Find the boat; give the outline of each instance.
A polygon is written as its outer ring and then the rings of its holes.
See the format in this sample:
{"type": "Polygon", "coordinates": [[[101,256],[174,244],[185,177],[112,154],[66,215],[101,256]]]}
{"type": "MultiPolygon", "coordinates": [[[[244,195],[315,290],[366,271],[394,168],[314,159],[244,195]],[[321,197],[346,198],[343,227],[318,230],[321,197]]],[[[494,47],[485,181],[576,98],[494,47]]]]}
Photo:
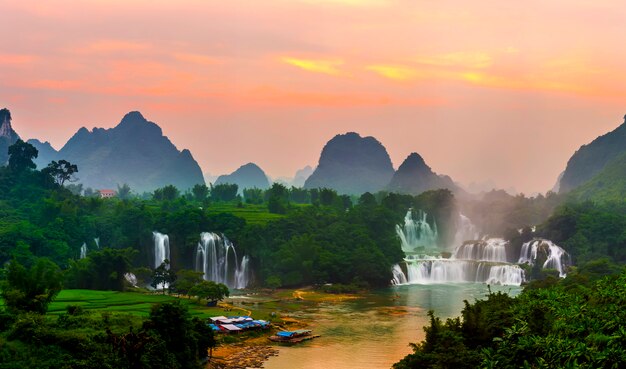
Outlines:
{"type": "Polygon", "coordinates": [[[311,330],[296,330],[294,331],[280,331],[276,333],[276,335],[269,337],[269,340],[275,342],[293,344],[298,343],[320,337],[319,335],[313,335],[311,330]]]}

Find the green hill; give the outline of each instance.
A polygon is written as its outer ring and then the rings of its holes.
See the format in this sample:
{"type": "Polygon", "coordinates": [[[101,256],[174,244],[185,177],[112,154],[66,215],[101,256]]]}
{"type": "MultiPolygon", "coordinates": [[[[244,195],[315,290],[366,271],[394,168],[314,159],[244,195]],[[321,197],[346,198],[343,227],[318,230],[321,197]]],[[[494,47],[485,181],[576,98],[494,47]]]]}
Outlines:
{"type": "Polygon", "coordinates": [[[596,202],[619,202],[626,201],[626,152],[608,163],[602,171],[584,184],[572,191],[571,196],[579,200],[590,200],[596,202]]]}

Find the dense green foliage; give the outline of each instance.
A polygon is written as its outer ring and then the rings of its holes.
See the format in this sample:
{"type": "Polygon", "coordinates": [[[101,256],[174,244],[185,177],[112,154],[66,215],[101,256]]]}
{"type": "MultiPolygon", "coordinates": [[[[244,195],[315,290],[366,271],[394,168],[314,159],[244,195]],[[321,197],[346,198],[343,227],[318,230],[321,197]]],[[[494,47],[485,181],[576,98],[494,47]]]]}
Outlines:
{"type": "Polygon", "coordinates": [[[626,153],[624,153],[612,160],[595,176],[588,181],[571,192],[569,195],[576,200],[588,200],[600,203],[621,203],[626,202],[626,153]]]}
{"type": "MultiPolygon", "coordinates": [[[[270,276],[274,286],[292,286],[315,283],[363,283],[372,286],[386,286],[391,278],[389,267],[403,258],[394,227],[408,207],[415,205],[416,201],[412,196],[403,197],[402,203],[389,199],[379,203],[374,199],[353,205],[351,199],[328,189],[288,189],[279,183],[257,194],[259,204],[243,204],[238,198],[236,185],[196,186],[191,192],[182,194],[173,185],[157,189],[148,200],[130,196],[131,189],[123,185],[124,198],[101,199],[96,196],[80,196],[81,188],[66,188],[60,183],[67,182],[78,168],[65,162],[37,171],[28,162],[35,153],[28,144],[24,144],[24,164],[18,168],[0,167],[0,262],[4,263],[15,258],[25,265],[40,257],[47,257],[66,271],[66,286],[73,288],[124,290],[125,274],[136,270],[143,282],[150,283],[152,278],[145,273],[145,267],[153,267],[153,230],[168,234],[171,248],[170,265],[173,278],[178,270],[194,269],[194,255],[200,234],[207,231],[223,233],[237,245],[238,255],[250,255],[255,284],[262,285],[270,276]],[[87,258],[78,260],[83,243],[87,249],[87,258]],[[299,204],[300,199],[312,204],[299,204]]],[[[434,199],[427,207],[435,209],[453,197],[449,194],[440,199],[436,196],[423,195],[434,199]]]]}
{"type": "Polygon", "coordinates": [[[570,191],[586,183],[603,170],[610,162],[626,152],[626,122],[611,132],[597,138],[594,141],[579,148],[569,160],[560,181],[560,192],[565,192],[570,191]]]}
{"type": "Polygon", "coordinates": [[[30,313],[24,313],[13,316],[3,316],[0,328],[0,368],[119,368],[126,369],[189,368],[201,368],[203,359],[208,355],[208,348],[214,347],[216,343],[211,330],[199,319],[191,317],[186,307],[179,302],[154,304],[147,320],[128,315],[107,313],[99,314],[88,312],[77,306],[68,306],[67,311],[56,318],[30,313]]]}
{"type": "Polygon", "coordinates": [[[626,362],[626,331],[623,325],[626,314],[626,272],[598,280],[603,274],[592,267],[589,271],[579,270],[561,282],[539,288],[532,285],[516,298],[500,293],[490,294],[487,299],[466,304],[462,312],[462,318],[449,319],[444,322],[432,314],[430,326],[425,327],[426,341],[413,346],[415,352],[394,365],[394,369],[421,368],[619,368],[626,362]]]}
{"type": "Polygon", "coordinates": [[[589,202],[584,203],[569,203],[558,208],[550,218],[538,229],[538,233],[544,237],[552,240],[566,249],[571,255],[575,265],[584,262],[604,257],[609,257],[615,262],[626,263],[626,206],[625,202],[596,204],[589,202]]]}
{"type": "Polygon", "coordinates": [[[8,309],[13,312],[26,312],[45,313],[50,303],[62,288],[62,275],[59,267],[49,260],[44,258],[40,258],[29,268],[22,265],[15,259],[10,262],[7,268],[6,279],[0,283],[1,296],[8,309]]]}

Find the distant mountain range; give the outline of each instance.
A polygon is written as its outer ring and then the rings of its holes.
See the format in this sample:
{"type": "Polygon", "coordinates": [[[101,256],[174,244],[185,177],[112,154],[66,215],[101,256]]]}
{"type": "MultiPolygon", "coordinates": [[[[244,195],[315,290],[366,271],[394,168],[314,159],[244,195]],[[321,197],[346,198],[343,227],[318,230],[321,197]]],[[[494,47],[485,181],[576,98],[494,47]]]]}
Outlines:
{"type": "Polygon", "coordinates": [[[240,167],[229,175],[220,175],[215,182],[216,185],[229,183],[232,184],[237,184],[240,192],[244,189],[251,188],[268,189],[270,186],[270,182],[266,174],[260,167],[253,163],[249,163],[240,167]]]}
{"type": "Polygon", "coordinates": [[[375,192],[384,188],[392,178],[394,171],[390,158],[385,148],[379,141],[372,137],[361,137],[358,133],[350,132],[335,136],[323,147],[317,168],[305,182],[304,188],[320,188],[325,187],[334,189],[343,194],[361,194],[367,192],[375,192]]]}
{"type": "Polygon", "coordinates": [[[296,172],[294,177],[291,183],[292,186],[299,187],[303,187],[307,179],[313,174],[314,170],[311,166],[308,165],[303,168],[297,171],[296,172]]]}
{"type": "Polygon", "coordinates": [[[389,184],[386,189],[391,192],[413,194],[417,194],[434,189],[448,189],[455,192],[460,189],[455,184],[449,176],[438,175],[427,165],[422,157],[416,153],[411,153],[400,166],[393,176],[389,184]]]}
{"type": "Polygon", "coordinates": [[[19,138],[18,134],[14,131],[11,125],[11,114],[9,110],[5,108],[0,110],[0,165],[5,165],[8,161],[8,150],[9,146],[13,145],[19,138]]]}
{"type": "Polygon", "coordinates": [[[415,195],[428,190],[446,188],[456,192],[461,190],[449,176],[435,174],[418,153],[411,153],[395,172],[386,149],[379,141],[372,137],[362,137],[356,133],[352,132],[341,135],[337,135],[327,143],[322,151],[318,166],[310,177],[305,181],[305,188],[331,188],[343,194],[361,194],[365,192],[377,192],[383,190],[415,195]]]}
{"type": "Polygon", "coordinates": [[[64,159],[78,166],[79,171],[77,174],[78,182],[95,189],[115,189],[117,185],[126,183],[136,192],[150,191],[163,186],[171,184],[184,191],[198,184],[205,184],[200,167],[188,150],[179,151],[162,132],[158,125],[145,119],[139,111],[127,113],[116,127],[110,129],[94,128],[91,132],[83,127],[65,144],[61,150],[57,151],[47,142],[36,140],[27,141],[39,150],[39,156],[36,161],[39,168],[45,167],[52,160],[64,159]]]}
{"type": "MultiPolygon", "coordinates": [[[[139,112],[127,113],[116,127],[109,129],[95,128],[90,131],[83,127],[57,152],[49,143],[34,139],[27,141],[38,149],[39,155],[35,162],[40,169],[53,160],[65,159],[78,166],[78,182],[95,189],[115,188],[119,185],[126,183],[136,192],[150,191],[171,183],[183,191],[196,185],[205,183],[200,167],[188,150],[179,151],[164,134],[158,125],[145,119],[139,112]]],[[[290,184],[307,188],[331,188],[342,194],[359,194],[384,190],[415,195],[428,190],[446,188],[458,193],[463,191],[450,177],[435,173],[418,153],[411,153],[395,172],[385,147],[373,137],[361,137],[357,132],[335,135],[321,150],[318,166],[314,169],[308,166],[298,171],[290,184]]],[[[555,187],[560,193],[571,192],[573,197],[594,200],[624,196],[626,161],[626,115],[625,122],[614,130],[581,147],[569,160],[566,168],[559,178],[555,187]]],[[[254,163],[247,163],[230,174],[217,177],[214,184],[236,183],[241,190],[254,187],[264,189],[270,188],[271,182],[265,172],[254,163]]],[[[12,126],[11,112],[7,109],[0,109],[0,165],[8,161],[8,147],[20,139],[12,126]]]]}
{"type": "Polygon", "coordinates": [[[626,115],[624,123],[611,132],[597,138],[590,143],[579,148],[569,160],[566,169],[562,174],[558,183],[558,192],[562,193],[570,191],[584,184],[600,173],[608,164],[626,152],[626,115]]]}

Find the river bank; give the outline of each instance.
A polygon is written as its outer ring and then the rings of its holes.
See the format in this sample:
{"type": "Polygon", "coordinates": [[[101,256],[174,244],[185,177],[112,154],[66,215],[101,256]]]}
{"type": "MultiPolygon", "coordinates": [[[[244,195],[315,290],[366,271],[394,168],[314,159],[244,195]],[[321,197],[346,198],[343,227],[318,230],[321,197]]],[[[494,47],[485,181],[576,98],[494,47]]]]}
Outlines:
{"type": "Polygon", "coordinates": [[[221,343],[213,352],[212,358],[206,368],[215,369],[261,368],[266,360],[279,354],[279,344],[271,342],[268,338],[280,330],[292,330],[309,328],[311,324],[310,319],[297,317],[301,312],[317,309],[320,303],[332,304],[355,300],[363,297],[356,294],[332,294],[323,292],[310,287],[298,289],[289,289],[253,291],[243,291],[236,293],[219,304],[221,308],[234,314],[244,314],[269,321],[273,324],[269,330],[245,333],[237,335],[220,335],[217,340],[221,343]]]}

